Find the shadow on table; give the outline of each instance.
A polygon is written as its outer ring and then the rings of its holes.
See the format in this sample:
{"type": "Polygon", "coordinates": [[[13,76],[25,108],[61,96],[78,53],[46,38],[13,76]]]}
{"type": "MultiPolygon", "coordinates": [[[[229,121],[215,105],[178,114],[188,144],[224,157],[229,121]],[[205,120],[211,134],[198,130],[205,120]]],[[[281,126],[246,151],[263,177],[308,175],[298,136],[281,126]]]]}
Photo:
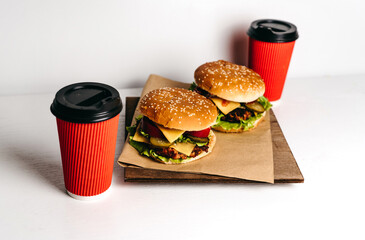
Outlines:
{"type": "Polygon", "coordinates": [[[26,150],[31,148],[22,147],[24,148],[11,148],[9,153],[12,157],[11,159],[18,161],[18,163],[22,165],[24,171],[31,173],[35,176],[40,178],[52,186],[64,193],[65,193],[65,189],[63,177],[62,166],[60,159],[56,159],[52,154],[45,152],[37,152],[33,149],[29,152],[26,150]]]}

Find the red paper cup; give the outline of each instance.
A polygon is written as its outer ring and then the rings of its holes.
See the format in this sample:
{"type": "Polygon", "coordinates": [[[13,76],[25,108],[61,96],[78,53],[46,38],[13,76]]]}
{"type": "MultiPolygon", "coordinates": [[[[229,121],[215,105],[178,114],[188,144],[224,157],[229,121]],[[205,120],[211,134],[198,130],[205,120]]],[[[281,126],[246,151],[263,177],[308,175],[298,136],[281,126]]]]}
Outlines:
{"type": "Polygon", "coordinates": [[[276,101],[280,99],[282,94],[292,54],[295,42],[298,37],[297,29],[294,24],[278,20],[264,19],[262,20],[258,20],[253,22],[248,32],[249,37],[249,68],[257,72],[264,80],[266,88],[264,96],[270,101],[276,101]]]}
{"type": "Polygon", "coordinates": [[[110,187],[112,179],[113,167],[119,117],[119,115],[109,120],[97,123],[91,123],[85,124],[68,122],[57,118],[57,122],[64,177],[65,185],[68,192],[78,196],[93,196],[98,195],[104,192],[110,187]]]}
{"type": "Polygon", "coordinates": [[[108,190],[111,184],[119,118],[119,114],[122,108],[122,103],[120,99],[119,94],[114,88],[100,83],[78,83],[66,87],[60,90],[57,94],[51,108],[52,113],[57,117],[57,124],[61,154],[65,186],[69,195],[77,199],[88,200],[100,197],[108,190]]]}

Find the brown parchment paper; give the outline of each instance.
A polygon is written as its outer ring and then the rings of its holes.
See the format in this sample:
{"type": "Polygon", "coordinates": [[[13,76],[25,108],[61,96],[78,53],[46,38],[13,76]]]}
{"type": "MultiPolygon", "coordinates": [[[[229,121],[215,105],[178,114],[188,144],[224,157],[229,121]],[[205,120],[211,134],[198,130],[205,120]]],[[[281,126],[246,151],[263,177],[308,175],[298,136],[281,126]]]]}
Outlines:
{"type": "MultiPolygon", "coordinates": [[[[274,169],[272,144],[269,114],[266,114],[264,119],[257,128],[251,131],[240,133],[223,133],[215,131],[217,140],[213,150],[210,154],[204,157],[199,160],[184,164],[174,165],[168,165],[157,162],[149,158],[141,156],[128,142],[129,137],[127,138],[122,152],[118,160],[119,164],[124,167],[131,166],[168,171],[207,174],[264,182],[274,183],[274,169]]],[[[150,75],[142,92],[141,97],[151,90],[163,87],[175,87],[188,88],[190,84],[183,83],[170,80],[157,75],[150,75]]],[[[137,107],[134,118],[140,114],[137,107]]],[[[134,119],[132,124],[136,123],[134,119]]]]}

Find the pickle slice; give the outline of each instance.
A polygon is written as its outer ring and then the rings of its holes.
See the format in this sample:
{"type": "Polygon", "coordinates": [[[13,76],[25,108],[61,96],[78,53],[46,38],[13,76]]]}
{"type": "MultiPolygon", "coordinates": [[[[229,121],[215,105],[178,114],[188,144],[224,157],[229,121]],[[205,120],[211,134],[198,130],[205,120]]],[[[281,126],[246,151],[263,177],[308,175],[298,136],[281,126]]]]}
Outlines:
{"type": "Polygon", "coordinates": [[[247,103],[245,104],[247,108],[248,108],[254,111],[261,113],[265,111],[264,107],[259,103],[256,100],[255,102],[247,103]]]}
{"type": "Polygon", "coordinates": [[[171,143],[165,139],[162,138],[150,137],[150,143],[155,146],[160,147],[167,147],[169,146],[173,144],[171,143]]]}
{"type": "Polygon", "coordinates": [[[202,138],[189,135],[188,136],[189,138],[197,142],[201,143],[205,143],[209,142],[209,138],[208,137],[202,138]]]}

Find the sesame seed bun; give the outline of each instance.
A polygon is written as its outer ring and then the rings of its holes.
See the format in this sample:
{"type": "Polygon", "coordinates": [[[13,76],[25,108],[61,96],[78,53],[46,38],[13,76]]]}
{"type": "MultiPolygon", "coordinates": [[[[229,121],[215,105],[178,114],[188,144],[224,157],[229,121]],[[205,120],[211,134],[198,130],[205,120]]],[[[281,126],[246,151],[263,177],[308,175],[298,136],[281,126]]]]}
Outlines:
{"type": "Polygon", "coordinates": [[[142,114],[154,122],[168,128],[177,129],[187,131],[197,131],[205,129],[211,126],[215,123],[218,113],[216,106],[209,100],[203,96],[195,92],[180,88],[165,87],[163,88],[153,90],[148,93],[141,99],[139,108],[142,114]]]}
{"type": "Polygon", "coordinates": [[[157,161],[162,163],[171,165],[174,164],[174,165],[187,163],[190,162],[195,161],[207,155],[212,152],[214,146],[216,142],[216,137],[212,130],[210,133],[210,139],[208,145],[208,152],[203,152],[197,156],[196,157],[183,160],[179,163],[171,162],[167,162],[163,161],[156,157],[152,156],[151,157],[157,161]]]}
{"type": "Polygon", "coordinates": [[[202,65],[197,68],[194,74],[195,81],[197,86],[210,93],[226,100],[238,102],[250,102],[255,100],[264,94],[265,90],[265,85],[260,75],[247,67],[231,63],[220,59],[219,61],[209,62],[202,65]]]}
{"type": "MultiPolygon", "coordinates": [[[[220,126],[212,126],[212,130],[213,129],[220,132],[231,133],[239,133],[244,132],[244,127],[242,127],[237,129],[233,129],[233,128],[229,130],[227,130],[223,128],[220,126]]],[[[258,125],[264,118],[266,114],[266,110],[259,119],[257,119],[253,125],[255,126],[251,128],[245,131],[245,132],[250,131],[256,128],[258,125]]]]}

